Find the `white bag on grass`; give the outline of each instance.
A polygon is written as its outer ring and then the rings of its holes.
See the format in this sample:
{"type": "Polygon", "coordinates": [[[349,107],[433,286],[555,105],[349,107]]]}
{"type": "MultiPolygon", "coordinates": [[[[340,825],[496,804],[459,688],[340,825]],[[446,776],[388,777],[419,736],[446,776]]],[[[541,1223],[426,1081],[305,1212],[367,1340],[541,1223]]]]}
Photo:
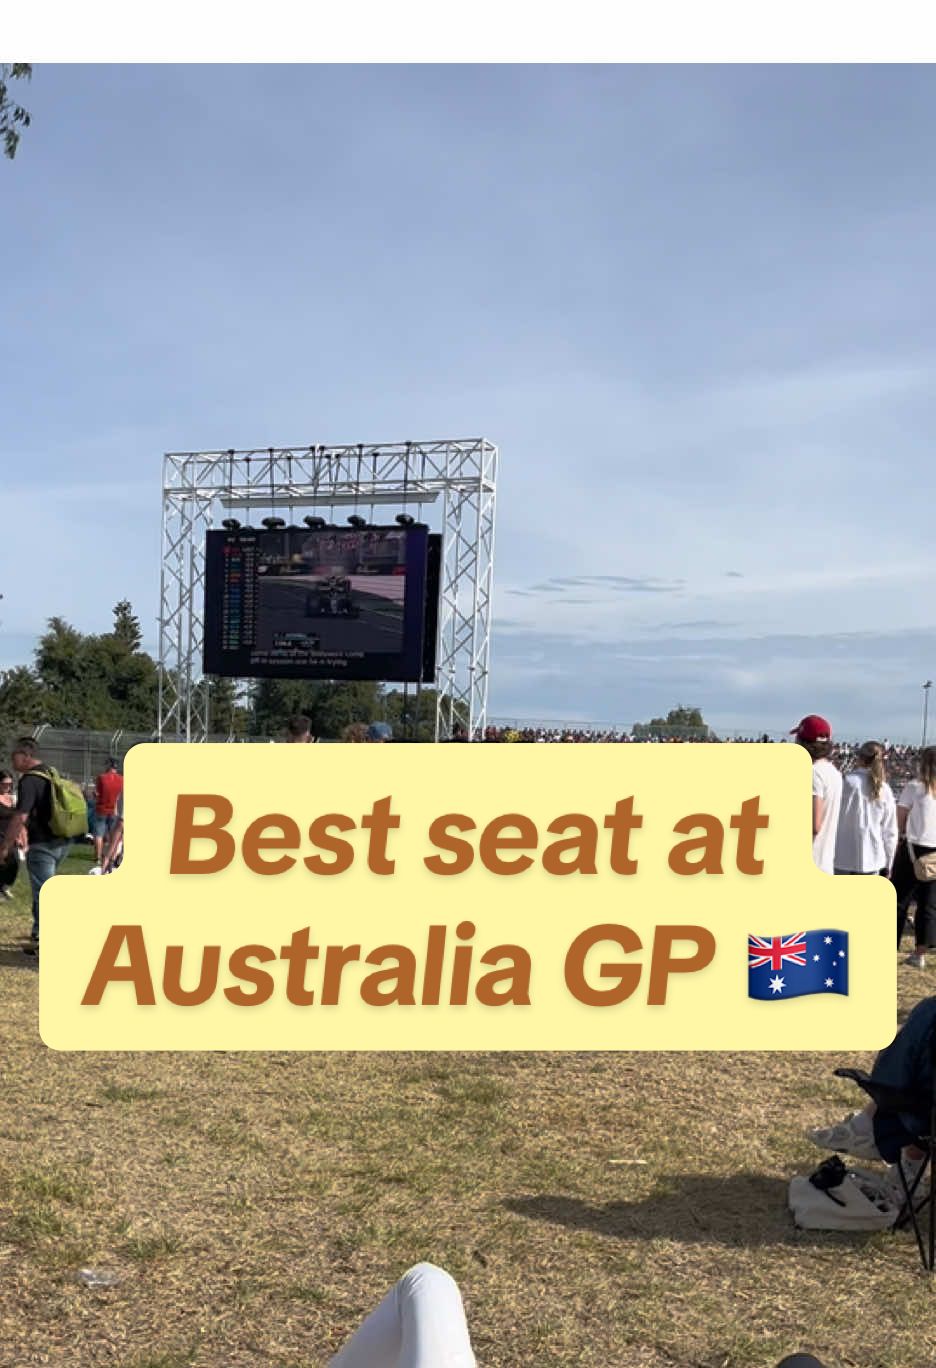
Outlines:
{"type": "Polygon", "coordinates": [[[902,1207],[886,1179],[868,1171],[846,1169],[838,1158],[825,1162],[810,1178],[796,1176],[790,1183],[788,1201],[796,1226],[802,1229],[868,1231],[890,1229],[895,1223],[902,1207]]]}

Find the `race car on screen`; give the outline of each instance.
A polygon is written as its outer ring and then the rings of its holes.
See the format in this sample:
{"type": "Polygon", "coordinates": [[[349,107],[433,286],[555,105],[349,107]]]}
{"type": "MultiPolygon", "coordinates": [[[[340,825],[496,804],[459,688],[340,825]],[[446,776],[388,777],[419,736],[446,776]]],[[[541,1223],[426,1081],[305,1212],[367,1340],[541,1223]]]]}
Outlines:
{"type": "Polygon", "coordinates": [[[343,577],[335,576],[324,580],[317,588],[309,592],[306,598],[306,615],[316,617],[335,617],[358,618],[360,610],[353,600],[350,579],[343,577]]]}

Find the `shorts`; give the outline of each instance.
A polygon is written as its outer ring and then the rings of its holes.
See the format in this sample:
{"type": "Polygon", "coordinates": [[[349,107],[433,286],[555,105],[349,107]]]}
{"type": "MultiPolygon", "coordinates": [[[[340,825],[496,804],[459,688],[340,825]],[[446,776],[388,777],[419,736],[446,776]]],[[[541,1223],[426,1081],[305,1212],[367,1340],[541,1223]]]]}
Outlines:
{"type": "Polygon", "coordinates": [[[95,814],[92,826],[92,830],[91,834],[98,839],[103,839],[111,834],[117,821],[116,814],[105,815],[95,814]]]}

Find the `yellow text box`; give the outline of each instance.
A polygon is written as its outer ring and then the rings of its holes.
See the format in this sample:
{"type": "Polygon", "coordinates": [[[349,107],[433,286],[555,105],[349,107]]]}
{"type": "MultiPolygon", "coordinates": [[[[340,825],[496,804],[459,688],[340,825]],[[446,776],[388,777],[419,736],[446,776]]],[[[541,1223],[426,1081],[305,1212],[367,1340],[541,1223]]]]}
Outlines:
{"type": "MultiPolygon", "coordinates": [[[[896,1009],[894,890],[881,878],[830,878],[812,865],[810,759],[798,746],[612,745],[139,746],[127,756],[126,859],[108,878],[55,878],[41,895],[40,1030],[45,1043],[56,1049],[539,1050],[874,1049],[893,1038],[896,1009]],[[848,992],[761,1001],[748,997],[748,935],[775,938],[824,928],[848,932],[848,992]],[[214,823],[215,832],[194,839],[192,828],[214,823]]],[[[775,978],[791,977],[785,960],[775,978]]]]}

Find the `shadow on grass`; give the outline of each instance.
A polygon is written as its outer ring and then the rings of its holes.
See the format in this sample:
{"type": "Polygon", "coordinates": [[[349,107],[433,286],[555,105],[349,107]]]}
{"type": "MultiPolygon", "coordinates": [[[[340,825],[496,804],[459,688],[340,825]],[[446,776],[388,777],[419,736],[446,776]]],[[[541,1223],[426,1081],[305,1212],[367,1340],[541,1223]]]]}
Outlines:
{"type": "Polygon", "coordinates": [[[867,1237],[862,1234],[796,1230],[787,1207],[787,1180],[743,1172],[727,1178],[699,1175],[674,1175],[659,1192],[635,1202],[619,1200],[596,1205],[578,1198],[559,1195],[521,1196],[504,1200],[503,1206],[514,1213],[535,1220],[626,1240],[666,1240],[747,1248],[769,1245],[826,1245],[833,1242],[859,1246],[867,1237]]]}
{"type": "Polygon", "coordinates": [[[0,967],[38,971],[38,957],[25,955],[21,944],[7,941],[0,943],[0,967]]]}

